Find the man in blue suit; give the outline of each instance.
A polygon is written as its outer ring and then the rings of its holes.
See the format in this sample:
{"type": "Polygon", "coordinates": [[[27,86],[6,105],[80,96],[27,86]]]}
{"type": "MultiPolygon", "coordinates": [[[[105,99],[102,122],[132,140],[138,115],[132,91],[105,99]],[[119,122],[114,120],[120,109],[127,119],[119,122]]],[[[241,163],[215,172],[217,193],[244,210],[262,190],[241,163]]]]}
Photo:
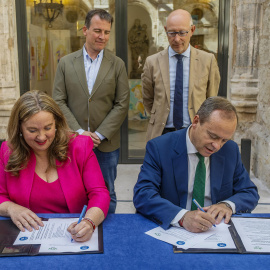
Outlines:
{"type": "Polygon", "coordinates": [[[200,232],[208,230],[215,224],[219,224],[224,217],[227,224],[232,214],[238,212],[250,212],[256,207],[259,197],[256,187],[250,179],[248,173],[243,166],[237,144],[231,140],[236,128],[238,119],[235,107],[226,99],[221,97],[209,97],[201,106],[194,118],[190,127],[161,136],[149,141],[146,148],[146,153],[139,177],[134,189],[134,204],[138,212],[157,223],[164,229],[168,229],[170,225],[175,226],[181,226],[192,232],[200,232]],[[198,153],[204,157],[205,171],[205,185],[203,206],[205,211],[195,210],[191,211],[192,198],[196,167],[199,162],[198,153]]]}

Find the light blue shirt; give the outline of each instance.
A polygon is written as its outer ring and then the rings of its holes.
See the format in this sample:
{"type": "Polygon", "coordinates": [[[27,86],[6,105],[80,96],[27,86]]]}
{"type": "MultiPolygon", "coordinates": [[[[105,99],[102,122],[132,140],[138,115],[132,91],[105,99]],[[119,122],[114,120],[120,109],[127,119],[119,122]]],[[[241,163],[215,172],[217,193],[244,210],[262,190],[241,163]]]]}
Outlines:
{"type": "Polygon", "coordinates": [[[101,64],[103,57],[104,50],[101,50],[94,61],[88,54],[85,48],[85,44],[83,47],[84,64],[87,82],[89,94],[91,95],[92,90],[101,64]]]}
{"type": "MultiPolygon", "coordinates": [[[[85,71],[87,82],[89,94],[91,95],[93,87],[95,83],[97,75],[99,71],[101,63],[103,58],[104,50],[101,50],[100,52],[94,60],[89,56],[85,48],[85,44],[83,47],[83,51],[84,63],[85,71]]],[[[97,132],[95,132],[102,141],[105,137],[101,134],[97,132]]],[[[80,129],[76,131],[80,134],[81,134],[86,130],[80,129]]],[[[90,127],[88,127],[89,130],[87,131],[90,131],[90,127]]]]}
{"type": "MultiPolygon", "coordinates": [[[[183,111],[183,127],[185,127],[189,126],[191,122],[188,110],[188,105],[189,85],[189,81],[190,59],[190,44],[186,51],[181,54],[185,57],[183,57],[183,111]]],[[[169,64],[170,86],[170,111],[166,124],[165,128],[170,128],[174,127],[173,122],[173,114],[174,102],[175,84],[176,76],[177,58],[174,56],[177,54],[169,45],[169,51],[168,49],[169,57],[169,64]]]]}

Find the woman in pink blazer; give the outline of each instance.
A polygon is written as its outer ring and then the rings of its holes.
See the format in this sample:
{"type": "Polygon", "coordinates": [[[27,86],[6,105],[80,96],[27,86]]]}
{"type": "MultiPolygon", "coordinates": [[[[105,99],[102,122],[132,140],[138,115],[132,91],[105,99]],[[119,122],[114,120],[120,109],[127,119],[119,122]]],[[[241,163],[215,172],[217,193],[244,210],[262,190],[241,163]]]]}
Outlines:
{"type": "Polygon", "coordinates": [[[34,213],[80,213],[84,205],[88,206],[84,219],[79,224],[75,223],[71,224],[68,229],[74,240],[83,242],[90,239],[95,228],[103,221],[107,214],[110,201],[110,197],[103,178],[100,168],[93,150],[93,142],[89,136],[79,136],[75,133],[69,131],[65,118],[54,100],[42,92],[38,91],[29,91],[19,98],[12,110],[8,126],[8,140],[2,144],[0,155],[0,215],[9,216],[17,227],[22,231],[36,229],[43,225],[42,220],[34,213]]]}

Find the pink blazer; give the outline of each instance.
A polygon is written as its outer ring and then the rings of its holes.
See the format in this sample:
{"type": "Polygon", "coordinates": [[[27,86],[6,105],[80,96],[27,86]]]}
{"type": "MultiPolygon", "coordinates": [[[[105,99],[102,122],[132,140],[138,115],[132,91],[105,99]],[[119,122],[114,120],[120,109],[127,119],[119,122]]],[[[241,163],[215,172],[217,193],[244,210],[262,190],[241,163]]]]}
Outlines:
{"type": "MultiPolygon", "coordinates": [[[[93,143],[90,137],[86,136],[77,136],[76,138],[71,140],[69,144],[68,153],[69,159],[61,166],[57,168],[59,179],[70,213],[80,213],[84,204],[88,205],[88,208],[95,207],[99,207],[103,212],[106,217],[109,208],[110,198],[109,193],[107,189],[97,160],[93,150],[93,143]]],[[[23,206],[29,208],[29,202],[34,176],[36,161],[34,153],[32,151],[31,156],[26,168],[20,172],[19,177],[16,177],[5,171],[5,167],[9,159],[10,151],[5,141],[1,146],[0,155],[0,204],[6,201],[10,201],[23,206]]],[[[58,167],[61,163],[56,160],[56,164],[58,167]]]]}

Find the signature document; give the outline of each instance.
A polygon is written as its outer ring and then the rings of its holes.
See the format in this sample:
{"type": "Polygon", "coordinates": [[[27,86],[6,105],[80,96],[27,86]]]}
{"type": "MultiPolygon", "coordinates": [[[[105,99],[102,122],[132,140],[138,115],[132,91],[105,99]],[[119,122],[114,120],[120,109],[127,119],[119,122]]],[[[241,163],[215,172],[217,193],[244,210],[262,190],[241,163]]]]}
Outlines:
{"type": "Polygon", "coordinates": [[[269,219],[247,218],[232,218],[233,223],[240,237],[247,252],[258,253],[266,252],[270,252],[270,221],[269,219]]]}
{"type": "Polygon", "coordinates": [[[85,242],[81,242],[71,241],[71,236],[67,229],[71,223],[78,221],[78,218],[54,218],[47,221],[43,221],[45,227],[39,227],[39,230],[34,230],[30,232],[26,230],[25,232],[20,232],[15,241],[13,245],[41,244],[39,252],[51,253],[68,252],[85,252],[94,251],[99,249],[98,244],[98,229],[96,229],[92,236],[90,240],[85,242]]]}

